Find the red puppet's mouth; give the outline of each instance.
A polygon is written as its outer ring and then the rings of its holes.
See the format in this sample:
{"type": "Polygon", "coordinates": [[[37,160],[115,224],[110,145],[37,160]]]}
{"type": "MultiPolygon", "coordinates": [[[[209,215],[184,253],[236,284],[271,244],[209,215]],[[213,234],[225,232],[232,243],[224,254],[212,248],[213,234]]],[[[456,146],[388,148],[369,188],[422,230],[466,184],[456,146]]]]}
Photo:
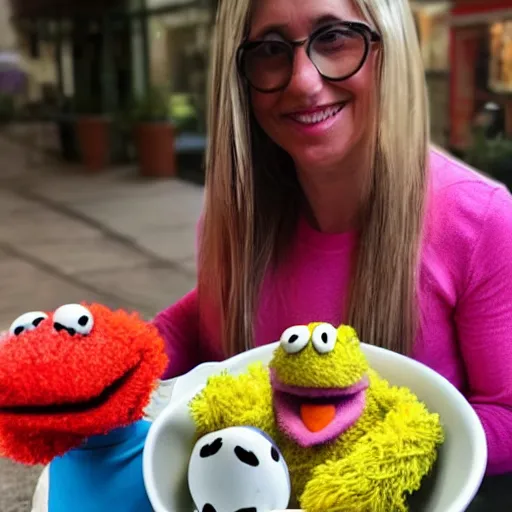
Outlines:
{"type": "Polygon", "coordinates": [[[0,406],[0,413],[7,414],[35,416],[36,415],[45,415],[76,414],[91,411],[100,407],[110,401],[115,394],[121,391],[125,383],[134,375],[138,368],[138,365],[128,371],[108,386],[98,395],[94,396],[87,400],[82,400],[78,402],[71,402],[57,403],[49,405],[40,405],[36,404],[8,406],[0,406]]]}

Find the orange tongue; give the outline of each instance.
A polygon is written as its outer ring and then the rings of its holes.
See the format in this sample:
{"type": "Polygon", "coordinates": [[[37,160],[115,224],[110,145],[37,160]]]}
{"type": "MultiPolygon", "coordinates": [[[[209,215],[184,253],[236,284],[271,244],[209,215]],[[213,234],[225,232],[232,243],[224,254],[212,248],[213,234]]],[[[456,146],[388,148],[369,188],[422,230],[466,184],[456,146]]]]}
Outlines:
{"type": "Polygon", "coordinates": [[[318,432],[322,430],[332,422],[335,417],[336,409],[334,405],[328,405],[302,404],[300,408],[300,413],[302,421],[309,431],[314,432],[318,432]]]}

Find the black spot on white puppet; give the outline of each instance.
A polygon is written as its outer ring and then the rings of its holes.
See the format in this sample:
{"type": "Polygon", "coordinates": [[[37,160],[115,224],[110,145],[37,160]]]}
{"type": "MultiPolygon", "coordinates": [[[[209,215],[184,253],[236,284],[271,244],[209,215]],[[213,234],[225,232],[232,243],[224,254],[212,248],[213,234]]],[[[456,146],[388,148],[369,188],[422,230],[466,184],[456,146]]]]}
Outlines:
{"type": "Polygon", "coordinates": [[[222,445],[222,439],[219,437],[214,440],[211,444],[206,443],[202,446],[198,455],[202,458],[206,458],[210,457],[214,455],[221,449],[222,445]]]}
{"type": "Polygon", "coordinates": [[[195,445],[190,458],[188,470],[188,485],[197,512],[268,512],[278,509],[287,509],[290,499],[291,485],[287,466],[279,450],[271,438],[261,431],[252,427],[230,427],[204,436],[195,445]]]}

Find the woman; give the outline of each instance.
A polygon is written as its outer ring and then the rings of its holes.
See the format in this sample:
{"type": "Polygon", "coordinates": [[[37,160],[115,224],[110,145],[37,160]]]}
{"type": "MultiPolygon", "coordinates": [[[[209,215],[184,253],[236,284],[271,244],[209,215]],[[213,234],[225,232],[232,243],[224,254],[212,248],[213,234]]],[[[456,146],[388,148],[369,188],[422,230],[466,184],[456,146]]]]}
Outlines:
{"type": "Polygon", "coordinates": [[[222,0],[218,14],[211,83],[205,207],[201,224],[198,287],[154,319],[166,341],[171,363],[165,377],[178,375],[207,360],[218,360],[252,347],[276,340],[287,326],[315,321],[353,324],[365,341],[411,355],[445,376],[468,397],[484,425],[489,445],[488,475],[512,472],[512,316],[512,199],[507,190],[430,147],[427,97],[419,47],[408,0],[257,0],[222,0]]]}

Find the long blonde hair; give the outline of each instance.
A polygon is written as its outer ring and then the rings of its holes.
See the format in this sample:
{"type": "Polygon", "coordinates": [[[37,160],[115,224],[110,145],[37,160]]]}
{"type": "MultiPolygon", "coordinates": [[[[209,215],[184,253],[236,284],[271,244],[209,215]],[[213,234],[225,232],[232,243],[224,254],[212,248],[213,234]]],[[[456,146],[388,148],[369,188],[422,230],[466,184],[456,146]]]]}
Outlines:
{"type": "MultiPolygon", "coordinates": [[[[211,60],[208,122],[209,142],[206,158],[205,204],[200,240],[198,285],[200,300],[216,308],[226,357],[253,347],[255,315],[261,283],[269,266],[278,260],[291,238],[298,214],[301,194],[291,159],[266,136],[251,116],[247,91],[236,69],[236,51],[247,31],[252,0],[221,0],[217,16],[211,60]]],[[[379,59],[376,123],[371,142],[374,157],[363,226],[355,259],[345,321],[355,327],[364,341],[404,353],[410,352],[417,324],[417,275],[427,182],[427,163],[429,136],[428,101],[419,45],[408,0],[354,0],[362,13],[381,35],[383,47],[379,59]]]]}

